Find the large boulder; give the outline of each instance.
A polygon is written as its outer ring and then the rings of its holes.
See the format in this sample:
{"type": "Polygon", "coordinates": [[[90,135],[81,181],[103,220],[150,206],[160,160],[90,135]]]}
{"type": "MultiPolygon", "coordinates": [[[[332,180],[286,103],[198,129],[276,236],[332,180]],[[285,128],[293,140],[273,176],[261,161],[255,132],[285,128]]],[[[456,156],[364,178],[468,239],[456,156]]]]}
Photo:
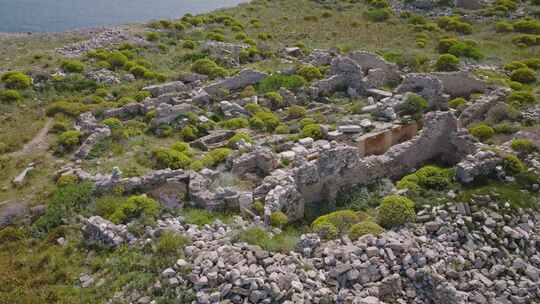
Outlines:
{"type": "Polygon", "coordinates": [[[268,74],[254,70],[250,69],[244,69],[236,75],[217,82],[203,88],[209,94],[213,96],[218,95],[224,90],[237,90],[242,89],[250,85],[256,84],[268,76],[268,74]]]}
{"type": "Polygon", "coordinates": [[[443,83],[443,89],[444,93],[449,94],[452,98],[459,97],[468,97],[474,93],[484,93],[487,88],[487,84],[483,81],[475,77],[469,73],[464,71],[460,71],[456,72],[448,72],[432,73],[443,83]]]}
{"type": "Polygon", "coordinates": [[[406,75],[402,83],[396,90],[397,93],[403,93],[410,92],[418,94],[427,100],[430,109],[446,109],[448,99],[444,95],[444,89],[442,81],[430,74],[422,74],[412,73],[406,75]]]}
{"type": "Polygon", "coordinates": [[[143,90],[150,92],[151,96],[153,97],[157,97],[164,94],[171,93],[186,91],[188,88],[183,82],[179,81],[173,81],[175,82],[170,82],[157,85],[147,86],[149,87],[144,87],[143,90]]]}

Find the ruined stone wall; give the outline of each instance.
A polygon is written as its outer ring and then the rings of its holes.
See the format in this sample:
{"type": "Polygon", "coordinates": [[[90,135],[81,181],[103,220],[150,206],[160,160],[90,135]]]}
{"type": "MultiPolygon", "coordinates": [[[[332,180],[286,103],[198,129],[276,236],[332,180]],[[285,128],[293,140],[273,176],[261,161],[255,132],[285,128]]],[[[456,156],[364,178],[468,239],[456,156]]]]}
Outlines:
{"type": "MultiPolygon", "coordinates": [[[[328,201],[334,200],[339,192],[348,190],[354,186],[368,184],[380,178],[387,177],[400,177],[421,166],[431,160],[438,158],[456,161],[471,153],[472,146],[467,144],[467,140],[459,141],[460,134],[456,117],[450,112],[432,112],[425,115],[425,125],[422,132],[411,140],[393,146],[384,154],[365,157],[355,147],[336,144],[327,149],[321,150],[318,158],[312,161],[300,160],[300,165],[286,172],[280,170],[279,174],[284,176],[291,175],[289,179],[274,174],[267,178],[259,188],[254,191],[256,195],[264,194],[264,189],[272,189],[264,195],[267,214],[279,210],[284,210],[293,220],[302,218],[305,203],[328,201]]],[[[391,139],[391,131],[385,140],[391,139]]]]}

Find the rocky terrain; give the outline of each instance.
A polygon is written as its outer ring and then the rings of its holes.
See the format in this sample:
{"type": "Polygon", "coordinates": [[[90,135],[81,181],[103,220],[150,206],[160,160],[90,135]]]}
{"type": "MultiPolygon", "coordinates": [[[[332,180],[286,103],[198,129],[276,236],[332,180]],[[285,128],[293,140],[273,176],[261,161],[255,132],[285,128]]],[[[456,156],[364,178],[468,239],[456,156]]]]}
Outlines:
{"type": "Polygon", "coordinates": [[[78,39],[62,37],[41,46],[32,36],[1,36],[12,43],[1,50],[16,60],[0,61],[1,151],[0,232],[0,303],[514,303],[540,303],[540,116],[538,79],[540,67],[540,3],[536,1],[301,1],[295,4],[284,1],[257,1],[202,16],[185,15],[180,20],[161,20],[142,25],[83,31],[78,39]],[[40,45],[28,55],[14,50],[19,42],[40,45]]]}

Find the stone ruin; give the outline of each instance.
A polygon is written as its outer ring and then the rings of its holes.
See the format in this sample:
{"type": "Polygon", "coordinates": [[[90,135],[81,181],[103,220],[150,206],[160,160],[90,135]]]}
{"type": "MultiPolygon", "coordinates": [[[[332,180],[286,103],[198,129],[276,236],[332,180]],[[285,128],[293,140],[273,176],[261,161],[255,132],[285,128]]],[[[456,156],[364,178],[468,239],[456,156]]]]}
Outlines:
{"type": "Polygon", "coordinates": [[[472,153],[475,148],[466,131],[459,130],[456,117],[451,112],[432,112],[425,115],[425,124],[422,132],[411,140],[395,145],[383,154],[363,157],[362,150],[356,147],[334,143],[329,143],[319,150],[311,160],[303,157],[297,157],[295,167],[287,170],[279,169],[271,173],[254,192],[255,198],[263,200],[268,212],[283,211],[287,213],[291,219],[299,219],[303,217],[304,207],[306,203],[336,200],[337,193],[346,190],[358,185],[364,185],[384,177],[400,177],[414,169],[431,160],[439,159],[451,163],[456,163],[466,155],[472,153]]]}

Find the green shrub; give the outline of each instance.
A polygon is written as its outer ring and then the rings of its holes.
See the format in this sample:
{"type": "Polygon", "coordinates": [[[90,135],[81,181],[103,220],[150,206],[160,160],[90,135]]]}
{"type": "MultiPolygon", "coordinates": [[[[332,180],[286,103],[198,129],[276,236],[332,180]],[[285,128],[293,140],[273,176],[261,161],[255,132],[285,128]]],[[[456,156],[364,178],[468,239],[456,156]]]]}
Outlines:
{"type": "Polygon", "coordinates": [[[190,145],[187,143],[180,141],[176,141],[171,147],[171,149],[179,152],[183,153],[188,156],[193,156],[194,154],[194,153],[191,149],[190,145]]]}
{"type": "Polygon", "coordinates": [[[451,182],[451,177],[453,174],[452,170],[445,169],[434,166],[425,166],[415,172],[404,177],[397,183],[397,188],[400,189],[405,189],[405,188],[417,193],[420,189],[433,190],[442,190],[446,189],[450,186],[451,182]]]}
{"type": "Polygon", "coordinates": [[[262,130],[264,130],[268,132],[273,132],[275,129],[280,123],[280,121],[278,117],[274,114],[271,112],[262,111],[255,113],[255,115],[249,121],[251,127],[255,129],[262,130]]]}
{"type": "Polygon", "coordinates": [[[324,136],[323,131],[320,125],[318,124],[307,124],[302,128],[301,137],[303,138],[310,137],[314,139],[315,140],[322,139],[324,136]]]}
{"type": "Polygon", "coordinates": [[[232,150],[227,148],[218,148],[213,150],[212,150],[207,153],[204,156],[202,160],[203,164],[207,167],[211,167],[214,166],[228,158],[232,152],[232,150]]]}
{"type": "Polygon", "coordinates": [[[531,140],[525,139],[513,139],[511,143],[511,146],[513,150],[519,153],[528,154],[537,151],[537,147],[536,146],[531,140]]]}
{"type": "Polygon", "coordinates": [[[190,40],[185,40],[182,45],[183,48],[188,49],[195,49],[196,45],[196,43],[194,41],[190,40]]]}
{"type": "Polygon", "coordinates": [[[88,107],[83,104],[75,102],[62,101],[53,102],[47,109],[45,113],[49,116],[53,116],[57,114],[64,114],[71,117],[76,118],[82,113],[87,111],[88,107]]]}
{"type": "Polygon", "coordinates": [[[241,132],[234,135],[234,136],[230,138],[227,144],[228,147],[233,149],[237,147],[238,142],[239,142],[242,140],[248,143],[252,143],[253,142],[250,135],[246,133],[241,132]]]}
{"type": "Polygon", "coordinates": [[[147,33],[146,34],[146,39],[149,41],[154,42],[160,39],[158,38],[160,37],[159,33],[155,32],[149,32],[147,33]]]}
{"type": "Polygon", "coordinates": [[[171,169],[184,169],[189,168],[192,161],[190,157],[184,153],[173,149],[158,148],[153,151],[152,154],[158,169],[170,168],[171,169]]]}
{"type": "Polygon", "coordinates": [[[267,98],[271,103],[273,107],[274,108],[278,108],[282,107],[284,103],[284,99],[283,98],[279,93],[275,92],[269,92],[265,94],[265,98],[267,98]]]}
{"type": "Polygon", "coordinates": [[[517,21],[513,24],[514,30],[514,31],[522,33],[531,34],[540,34],[540,21],[539,21],[532,19],[522,19],[517,21]]]}
{"type": "Polygon", "coordinates": [[[48,202],[46,212],[33,224],[33,230],[41,233],[46,232],[62,224],[63,222],[71,217],[73,212],[79,211],[91,203],[92,199],[92,195],[94,188],[93,183],[89,182],[84,182],[77,184],[70,184],[57,188],[48,202]]]}
{"type": "Polygon", "coordinates": [[[21,95],[18,91],[10,89],[6,89],[8,90],[0,90],[0,101],[7,103],[13,103],[22,100],[22,96],[21,95]]]}
{"type": "Polygon", "coordinates": [[[438,59],[435,65],[435,69],[438,71],[457,71],[459,68],[459,58],[451,54],[442,54],[438,59]]]}
{"type": "Polygon", "coordinates": [[[450,48],[454,45],[458,44],[460,42],[455,38],[443,38],[439,40],[437,49],[440,54],[444,54],[449,52],[450,48]]]}
{"type": "Polygon", "coordinates": [[[512,32],[514,29],[513,25],[511,23],[504,21],[499,21],[501,22],[497,22],[495,26],[495,31],[498,33],[505,33],[512,32]]]}
{"type": "Polygon", "coordinates": [[[296,119],[304,117],[306,115],[307,111],[305,107],[297,105],[293,105],[289,107],[288,107],[287,111],[288,115],[287,116],[291,119],[296,119]]]}
{"type": "Polygon", "coordinates": [[[0,79],[5,85],[8,89],[24,89],[29,88],[32,84],[32,79],[28,76],[20,72],[12,71],[11,71],[4,74],[0,77],[0,79]]]}
{"type": "Polygon", "coordinates": [[[65,150],[71,150],[80,144],[80,140],[82,136],[82,133],[78,131],[72,130],[70,131],[66,131],[60,134],[57,141],[58,145],[62,146],[65,150]]]}
{"type": "Polygon", "coordinates": [[[104,218],[109,218],[115,211],[118,206],[122,204],[126,200],[124,197],[112,195],[105,195],[96,199],[95,204],[95,210],[96,214],[104,218]]]}
{"type": "Polygon", "coordinates": [[[314,80],[321,79],[323,76],[319,68],[316,67],[311,65],[304,65],[298,69],[297,74],[301,76],[305,79],[310,82],[314,80]]]}
{"type": "Polygon", "coordinates": [[[278,212],[273,212],[270,216],[270,223],[272,226],[280,228],[284,226],[288,223],[288,219],[287,215],[280,211],[276,211],[278,212]]]}
{"type": "Polygon", "coordinates": [[[536,100],[533,94],[529,92],[523,91],[516,91],[509,94],[511,95],[507,97],[507,102],[512,105],[518,107],[535,103],[537,101],[536,100]]]}
{"type": "Polygon", "coordinates": [[[405,102],[403,105],[402,110],[404,114],[416,116],[421,116],[424,111],[428,108],[428,102],[421,96],[413,93],[409,93],[405,102]]]}
{"type": "Polygon", "coordinates": [[[512,134],[517,132],[520,130],[520,126],[515,124],[507,123],[501,123],[494,125],[493,128],[496,134],[512,134]]]}
{"type": "Polygon", "coordinates": [[[235,118],[234,118],[221,122],[220,125],[224,128],[234,130],[242,128],[245,128],[249,126],[249,123],[247,119],[239,117],[235,118]]]}
{"type": "Polygon", "coordinates": [[[449,107],[454,108],[452,109],[457,109],[465,105],[468,102],[463,98],[457,98],[450,100],[448,103],[449,107]]]}
{"type": "Polygon", "coordinates": [[[65,186],[72,184],[77,184],[79,181],[79,177],[73,174],[63,174],[58,179],[57,178],[56,185],[60,187],[65,186]]]}
{"type": "Polygon", "coordinates": [[[521,173],[526,171],[527,169],[524,163],[517,157],[513,155],[509,155],[503,158],[503,167],[506,172],[513,175],[521,173]]]}
{"type": "Polygon", "coordinates": [[[370,21],[373,22],[383,22],[389,19],[392,15],[392,11],[388,8],[371,8],[364,12],[364,14],[365,18],[370,21]]]}
{"type": "Polygon", "coordinates": [[[388,196],[383,199],[378,209],[377,220],[379,224],[383,227],[387,228],[391,228],[395,226],[402,225],[408,222],[413,222],[416,218],[414,207],[414,202],[409,199],[405,197],[396,195],[391,195],[393,196],[388,196]]]}
{"type": "Polygon", "coordinates": [[[514,61],[509,63],[505,65],[504,64],[504,69],[508,71],[513,71],[522,68],[527,68],[527,66],[525,63],[517,61],[514,61]]]}
{"type": "Polygon", "coordinates": [[[352,225],[350,229],[349,230],[348,234],[351,240],[356,240],[360,238],[362,236],[370,234],[370,235],[377,236],[383,233],[384,229],[376,223],[372,221],[368,220],[366,220],[359,223],[352,225]]]}
{"type": "Polygon", "coordinates": [[[261,81],[258,86],[259,91],[265,93],[274,91],[278,91],[282,87],[290,90],[294,90],[304,86],[306,84],[306,80],[302,77],[298,75],[290,75],[276,74],[272,74],[261,81]]]}
{"type": "Polygon", "coordinates": [[[129,61],[128,57],[121,52],[117,51],[111,53],[107,60],[112,67],[115,68],[121,68],[129,61]]]}
{"type": "Polygon", "coordinates": [[[361,218],[359,217],[357,213],[351,210],[340,210],[318,217],[312,224],[312,228],[314,232],[319,234],[323,237],[330,239],[330,238],[334,238],[348,231],[353,224],[360,222],[361,218]]]}
{"type": "Polygon", "coordinates": [[[520,47],[527,47],[540,45],[540,35],[521,34],[523,35],[517,35],[512,38],[512,42],[516,45],[520,47]]]}
{"type": "Polygon", "coordinates": [[[528,67],[535,70],[539,70],[540,68],[540,58],[530,58],[523,60],[523,63],[528,67]]]}
{"type": "Polygon", "coordinates": [[[181,129],[180,134],[181,138],[185,141],[192,141],[198,138],[196,129],[195,128],[195,127],[188,125],[181,129]]]}
{"type": "Polygon", "coordinates": [[[276,126],[275,133],[278,134],[289,134],[290,131],[288,126],[285,124],[280,124],[277,128],[276,126]]]}
{"type": "Polygon", "coordinates": [[[448,53],[457,57],[466,57],[471,58],[477,60],[483,59],[483,55],[480,51],[476,46],[476,44],[471,41],[465,41],[463,42],[459,42],[453,45],[448,49],[448,53]]]}
{"type": "Polygon", "coordinates": [[[520,68],[516,70],[515,70],[511,73],[510,78],[514,81],[515,81],[526,84],[535,82],[537,80],[536,73],[535,71],[529,68],[520,68]]]}
{"type": "Polygon", "coordinates": [[[229,75],[227,70],[219,66],[212,60],[207,58],[202,58],[204,59],[199,59],[193,63],[191,69],[193,72],[209,76],[212,79],[219,77],[225,77],[229,75]]]}
{"type": "Polygon", "coordinates": [[[471,34],[473,30],[472,25],[466,22],[464,22],[457,16],[443,16],[437,20],[437,24],[439,27],[448,31],[454,31],[463,34],[471,34]]]}
{"type": "Polygon", "coordinates": [[[102,121],[102,123],[112,129],[119,129],[123,127],[123,124],[118,118],[112,117],[102,121]]]}
{"type": "Polygon", "coordinates": [[[284,233],[271,237],[270,234],[263,229],[258,227],[257,227],[244,230],[238,233],[233,239],[233,241],[238,242],[244,242],[253,245],[259,246],[265,250],[275,252],[287,253],[293,250],[298,242],[298,238],[296,236],[284,233]]]}
{"type": "Polygon", "coordinates": [[[190,244],[190,240],[184,236],[174,232],[170,231],[164,231],[160,236],[156,244],[156,253],[161,256],[178,256],[183,252],[183,248],[189,244],[190,244]]]}
{"type": "Polygon", "coordinates": [[[22,228],[12,227],[11,225],[0,230],[0,243],[2,244],[6,244],[10,242],[15,242],[23,240],[26,238],[26,234],[22,228]]]}
{"type": "Polygon", "coordinates": [[[488,126],[487,124],[481,123],[469,128],[469,132],[474,136],[480,140],[483,141],[490,139],[494,134],[495,132],[492,127],[488,126]]]}
{"type": "Polygon", "coordinates": [[[81,61],[77,60],[66,60],[61,63],[61,68],[65,71],[71,73],[80,73],[84,71],[85,67],[83,63],[81,61]]]}
{"type": "Polygon", "coordinates": [[[132,220],[139,219],[151,220],[158,216],[160,210],[159,203],[152,199],[147,197],[144,194],[139,196],[132,196],[120,204],[116,207],[114,212],[111,214],[110,219],[112,222],[117,224],[124,223],[124,224],[132,220]]]}

